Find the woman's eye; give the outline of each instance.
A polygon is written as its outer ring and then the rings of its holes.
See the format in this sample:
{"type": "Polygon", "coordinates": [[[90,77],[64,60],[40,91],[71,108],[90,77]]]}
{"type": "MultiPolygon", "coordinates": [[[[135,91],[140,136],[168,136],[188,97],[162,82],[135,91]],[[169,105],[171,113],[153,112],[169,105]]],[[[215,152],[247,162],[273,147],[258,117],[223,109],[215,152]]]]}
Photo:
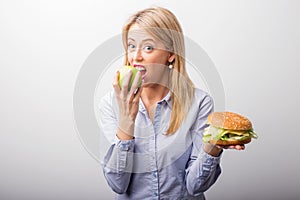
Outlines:
{"type": "Polygon", "coordinates": [[[148,45],[144,47],[144,50],[148,52],[153,50],[153,47],[150,45],[148,45]]]}
{"type": "Polygon", "coordinates": [[[128,49],[130,50],[134,50],[135,49],[135,45],[131,44],[128,44],[128,49]]]}

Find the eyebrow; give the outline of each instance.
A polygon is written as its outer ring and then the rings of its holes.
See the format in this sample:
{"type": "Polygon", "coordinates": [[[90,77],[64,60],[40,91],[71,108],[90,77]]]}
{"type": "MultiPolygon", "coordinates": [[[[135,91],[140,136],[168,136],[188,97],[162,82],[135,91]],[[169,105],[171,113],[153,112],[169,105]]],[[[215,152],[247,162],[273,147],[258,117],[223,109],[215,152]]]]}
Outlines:
{"type": "MultiPolygon", "coordinates": [[[[153,39],[149,38],[142,40],[142,42],[149,41],[155,42],[153,39]]],[[[133,38],[128,38],[128,40],[136,41],[133,39],[133,38]]]]}

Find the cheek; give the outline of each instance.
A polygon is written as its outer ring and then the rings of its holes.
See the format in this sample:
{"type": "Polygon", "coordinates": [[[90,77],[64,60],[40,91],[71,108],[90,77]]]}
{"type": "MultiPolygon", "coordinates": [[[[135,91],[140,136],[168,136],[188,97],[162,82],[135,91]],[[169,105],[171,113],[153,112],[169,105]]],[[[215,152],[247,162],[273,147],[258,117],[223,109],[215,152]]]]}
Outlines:
{"type": "Polygon", "coordinates": [[[148,57],[148,61],[154,63],[161,64],[165,65],[167,62],[167,57],[163,54],[159,54],[151,56],[148,57]]]}
{"type": "Polygon", "coordinates": [[[156,58],[157,62],[157,63],[164,64],[164,65],[168,63],[168,54],[164,53],[166,52],[162,52],[156,57],[157,59],[156,58]]]}
{"type": "Polygon", "coordinates": [[[129,63],[131,64],[133,60],[133,58],[132,53],[128,53],[127,58],[129,63]]]}

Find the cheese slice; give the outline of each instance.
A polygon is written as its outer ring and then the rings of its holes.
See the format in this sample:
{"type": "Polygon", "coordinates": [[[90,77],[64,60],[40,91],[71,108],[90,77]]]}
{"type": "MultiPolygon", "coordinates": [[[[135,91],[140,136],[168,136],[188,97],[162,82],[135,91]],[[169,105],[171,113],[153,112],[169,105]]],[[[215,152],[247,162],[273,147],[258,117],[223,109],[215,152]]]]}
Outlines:
{"type": "Polygon", "coordinates": [[[223,135],[224,135],[228,133],[236,135],[245,135],[243,134],[250,132],[248,131],[238,131],[234,130],[222,129],[224,130],[222,134],[223,135]]]}

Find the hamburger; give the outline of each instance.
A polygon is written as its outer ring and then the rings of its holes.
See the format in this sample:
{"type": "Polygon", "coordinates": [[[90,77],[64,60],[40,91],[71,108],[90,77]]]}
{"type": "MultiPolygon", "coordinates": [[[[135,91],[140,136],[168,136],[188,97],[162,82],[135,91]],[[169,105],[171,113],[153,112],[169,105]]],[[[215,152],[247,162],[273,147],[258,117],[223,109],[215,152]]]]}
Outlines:
{"type": "Polygon", "coordinates": [[[251,121],[245,117],[236,113],[230,112],[212,112],[208,117],[207,122],[210,126],[205,129],[203,135],[203,141],[213,144],[222,146],[235,145],[242,145],[251,142],[252,137],[253,138],[257,139],[257,135],[253,130],[251,121]]]}

